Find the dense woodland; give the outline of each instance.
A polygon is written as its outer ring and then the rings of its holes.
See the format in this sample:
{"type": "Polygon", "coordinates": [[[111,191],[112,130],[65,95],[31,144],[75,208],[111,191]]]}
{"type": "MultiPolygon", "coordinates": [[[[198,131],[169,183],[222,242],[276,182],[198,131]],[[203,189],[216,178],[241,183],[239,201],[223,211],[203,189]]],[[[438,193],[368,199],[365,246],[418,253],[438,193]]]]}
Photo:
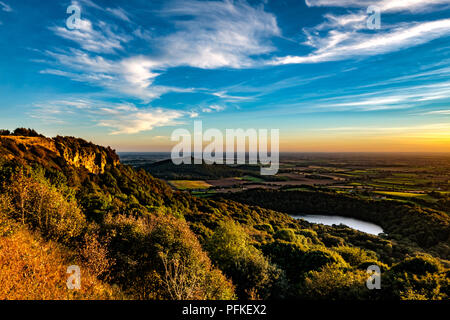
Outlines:
{"type": "Polygon", "coordinates": [[[152,176],[162,179],[169,180],[210,180],[235,177],[252,176],[265,181],[282,181],[286,178],[277,176],[260,176],[260,170],[261,170],[259,165],[241,165],[211,164],[207,164],[202,160],[202,164],[194,164],[194,158],[190,159],[191,164],[185,163],[176,166],[170,159],[149,164],[145,163],[141,164],[134,164],[139,169],[144,169],[149,172],[152,176]]]}
{"type": "Polygon", "coordinates": [[[276,190],[252,190],[226,195],[227,198],[248,204],[257,204],[262,207],[274,209],[293,215],[304,214],[317,214],[332,215],[337,214],[372,222],[382,227],[392,240],[410,247],[414,245],[424,251],[431,252],[445,259],[450,259],[450,225],[449,212],[440,211],[410,203],[399,202],[390,200],[372,200],[362,199],[356,196],[346,195],[328,191],[315,190],[311,187],[311,191],[294,190],[290,191],[276,190]]]}
{"type": "Polygon", "coordinates": [[[450,299],[450,272],[448,268],[448,213],[386,203],[366,203],[353,199],[342,199],[318,192],[298,193],[267,193],[260,191],[212,199],[195,198],[187,193],[172,190],[167,184],[146,172],[119,163],[113,150],[70,137],[45,138],[21,131],[0,137],[0,283],[0,299],[272,299],[450,299]],[[330,208],[380,224],[388,234],[382,237],[372,236],[343,226],[329,227],[291,218],[285,213],[329,212],[330,208]],[[81,291],[66,290],[65,268],[74,263],[84,269],[81,291]],[[367,290],[367,267],[374,264],[382,268],[382,290],[367,290]],[[90,158],[92,162],[80,161],[80,157],[90,158]],[[37,140],[21,139],[26,136],[37,140]]]}

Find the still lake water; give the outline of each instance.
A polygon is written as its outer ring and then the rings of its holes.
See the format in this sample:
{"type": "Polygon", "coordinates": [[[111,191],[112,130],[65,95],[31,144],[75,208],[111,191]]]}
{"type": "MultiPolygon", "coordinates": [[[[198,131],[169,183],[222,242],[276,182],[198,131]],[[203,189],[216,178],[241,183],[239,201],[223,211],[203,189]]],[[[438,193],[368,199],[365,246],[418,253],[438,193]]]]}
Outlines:
{"type": "Polygon", "coordinates": [[[384,232],[381,227],[375,224],[357,219],[339,216],[312,215],[293,215],[292,217],[296,219],[303,219],[311,223],[314,223],[328,225],[330,226],[334,224],[336,225],[343,224],[349,227],[369,234],[377,235],[384,232]]]}

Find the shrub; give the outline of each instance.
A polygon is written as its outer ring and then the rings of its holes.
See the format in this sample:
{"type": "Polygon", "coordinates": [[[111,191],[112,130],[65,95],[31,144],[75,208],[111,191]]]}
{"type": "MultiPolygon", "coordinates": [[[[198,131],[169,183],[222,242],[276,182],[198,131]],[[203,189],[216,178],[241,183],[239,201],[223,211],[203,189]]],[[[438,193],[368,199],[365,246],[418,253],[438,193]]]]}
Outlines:
{"type": "Polygon", "coordinates": [[[448,300],[449,296],[450,280],[445,274],[433,273],[427,273],[424,275],[413,274],[404,272],[400,273],[394,272],[392,269],[386,273],[382,281],[382,286],[391,297],[389,298],[398,299],[407,299],[405,300],[415,299],[448,300]]]}
{"type": "Polygon", "coordinates": [[[12,235],[0,238],[0,300],[55,300],[78,299],[123,299],[124,295],[117,289],[96,279],[82,263],[72,259],[70,253],[51,242],[46,242],[23,227],[12,235]],[[79,265],[81,270],[81,288],[77,290],[69,290],[66,284],[68,279],[67,268],[71,265],[79,265]]]}
{"type": "Polygon", "coordinates": [[[296,238],[296,236],[294,230],[286,228],[282,229],[280,229],[275,233],[274,237],[277,239],[278,239],[290,242],[295,242],[296,238]]]}
{"type": "Polygon", "coordinates": [[[325,245],[325,246],[330,247],[337,246],[341,246],[345,244],[345,240],[343,238],[335,236],[329,234],[325,234],[322,240],[325,245]]]}
{"type": "Polygon", "coordinates": [[[436,259],[429,256],[415,256],[417,257],[408,258],[401,262],[393,266],[392,269],[395,272],[403,272],[412,273],[418,275],[424,275],[427,273],[434,273],[438,272],[442,270],[442,266],[440,262],[436,259]]]}
{"type": "Polygon", "coordinates": [[[11,235],[17,228],[17,223],[11,219],[9,218],[10,214],[11,206],[11,201],[8,195],[4,194],[0,194],[0,237],[11,235]]]}
{"type": "Polygon", "coordinates": [[[361,270],[366,271],[369,266],[375,265],[379,267],[381,272],[385,272],[389,270],[389,269],[388,265],[376,260],[368,260],[363,262],[357,266],[357,269],[361,270]]]}
{"type": "Polygon", "coordinates": [[[372,251],[362,249],[358,247],[339,246],[341,247],[338,247],[334,248],[334,251],[338,252],[344,259],[346,261],[352,266],[357,266],[361,264],[366,261],[376,261],[377,259],[376,253],[372,251]]]}
{"type": "Polygon", "coordinates": [[[318,234],[314,230],[306,229],[299,229],[301,230],[296,230],[296,233],[300,235],[302,235],[306,237],[311,239],[313,243],[317,243],[319,242],[318,238],[318,234]]]}
{"type": "Polygon", "coordinates": [[[298,283],[304,272],[303,267],[303,261],[307,248],[299,243],[286,242],[278,239],[262,247],[265,254],[271,258],[271,261],[283,269],[286,273],[287,278],[294,284],[298,283]]]}
{"type": "Polygon", "coordinates": [[[334,265],[327,265],[317,271],[313,271],[309,272],[305,280],[300,293],[302,297],[315,300],[317,299],[330,300],[346,300],[365,299],[368,293],[365,283],[367,279],[367,274],[362,271],[352,271],[344,270],[334,265]]]}
{"type": "Polygon", "coordinates": [[[212,260],[232,279],[236,286],[238,297],[243,298],[264,298],[275,297],[280,294],[280,288],[286,285],[285,280],[284,273],[274,265],[271,264],[261,251],[250,245],[248,236],[245,232],[242,227],[230,220],[225,222],[221,222],[208,242],[207,247],[212,260]]]}
{"type": "Polygon", "coordinates": [[[13,215],[23,224],[28,223],[34,228],[38,229],[47,237],[59,241],[68,242],[70,239],[78,237],[82,232],[85,226],[85,218],[76,201],[72,199],[68,199],[60,193],[56,188],[51,186],[45,179],[41,179],[29,177],[22,172],[12,175],[11,182],[7,189],[12,201],[13,215]]]}
{"type": "Polygon", "coordinates": [[[271,224],[265,223],[261,224],[258,224],[253,227],[258,230],[263,231],[270,233],[273,233],[274,231],[274,230],[271,224]]]}
{"type": "Polygon", "coordinates": [[[115,276],[135,298],[147,299],[235,299],[233,285],[223,275],[219,270],[213,268],[209,259],[195,236],[184,221],[171,217],[160,217],[136,218],[120,215],[115,217],[109,216],[105,219],[105,226],[111,237],[111,247],[114,251],[114,255],[118,258],[115,268],[115,276]]]}
{"type": "Polygon", "coordinates": [[[327,265],[332,264],[343,267],[347,267],[348,265],[340,255],[335,252],[324,247],[311,250],[307,251],[304,256],[302,260],[302,266],[301,264],[302,269],[307,270],[317,270],[327,265]]]}
{"type": "Polygon", "coordinates": [[[108,250],[108,241],[104,239],[100,242],[98,231],[94,229],[92,231],[85,233],[81,246],[79,250],[79,254],[82,259],[84,263],[89,269],[92,274],[99,278],[108,279],[110,271],[114,263],[114,260],[110,258],[108,250]]]}

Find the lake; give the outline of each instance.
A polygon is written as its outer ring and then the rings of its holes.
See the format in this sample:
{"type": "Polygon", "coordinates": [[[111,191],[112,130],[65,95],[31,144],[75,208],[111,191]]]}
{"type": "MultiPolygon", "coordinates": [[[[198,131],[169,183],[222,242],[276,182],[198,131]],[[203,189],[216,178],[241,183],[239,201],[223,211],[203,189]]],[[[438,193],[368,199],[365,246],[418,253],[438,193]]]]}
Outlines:
{"type": "Polygon", "coordinates": [[[303,219],[311,223],[323,224],[331,226],[332,225],[336,225],[343,224],[351,228],[370,234],[374,235],[378,235],[379,233],[383,233],[383,229],[379,226],[375,224],[357,219],[339,216],[314,215],[295,215],[291,216],[296,219],[303,219]]]}

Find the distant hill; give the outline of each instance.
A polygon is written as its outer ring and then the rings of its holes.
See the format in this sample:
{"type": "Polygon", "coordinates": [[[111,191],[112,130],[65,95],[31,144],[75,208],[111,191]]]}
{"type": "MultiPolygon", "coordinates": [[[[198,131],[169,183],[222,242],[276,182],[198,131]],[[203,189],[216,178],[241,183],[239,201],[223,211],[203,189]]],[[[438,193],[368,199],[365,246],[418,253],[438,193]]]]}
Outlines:
{"type": "Polygon", "coordinates": [[[237,165],[232,166],[221,164],[206,164],[203,160],[203,164],[194,164],[194,160],[192,159],[191,164],[186,164],[176,165],[169,159],[150,164],[140,165],[139,168],[143,168],[156,177],[168,180],[176,180],[180,179],[195,180],[208,180],[232,177],[241,177],[250,174],[259,174],[259,166],[237,165]]]}
{"type": "Polygon", "coordinates": [[[191,158],[191,164],[184,164],[176,165],[169,159],[151,163],[137,163],[133,165],[137,168],[141,168],[147,171],[154,176],[161,179],[170,180],[212,180],[235,177],[252,176],[259,178],[266,181],[284,181],[285,177],[275,176],[262,176],[260,173],[260,165],[245,165],[207,164],[202,160],[202,164],[194,164],[193,158],[191,158]]]}

